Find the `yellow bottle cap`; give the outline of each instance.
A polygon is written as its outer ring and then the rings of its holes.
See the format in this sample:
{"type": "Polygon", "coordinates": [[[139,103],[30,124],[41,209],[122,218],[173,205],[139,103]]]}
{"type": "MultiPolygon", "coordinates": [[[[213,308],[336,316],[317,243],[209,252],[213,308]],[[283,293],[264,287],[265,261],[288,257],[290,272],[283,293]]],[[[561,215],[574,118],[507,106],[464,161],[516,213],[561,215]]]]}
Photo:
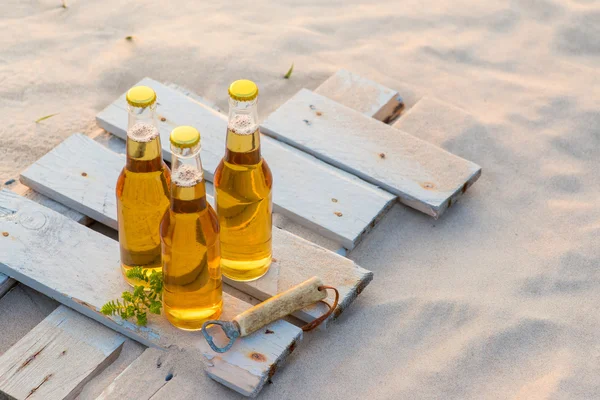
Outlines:
{"type": "Polygon", "coordinates": [[[233,82],[229,87],[228,91],[231,98],[238,101],[250,101],[255,99],[258,95],[258,87],[253,81],[242,79],[233,82]]]}
{"type": "Polygon", "coordinates": [[[152,88],[145,86],[137,86],[128,90],[126,97],[127,102],[132,106],[137,107],[147,107],[153,104],[156,100],[156,94],[152,88]]]}
{"type": "Polygon", "coordinates": [[[179,126],[172,130],[170,137],[170,141],[175,147],[184,148],[190,148],[196,145],[200,142],[200,133],[194,127],[188,126],[179,126]]]}

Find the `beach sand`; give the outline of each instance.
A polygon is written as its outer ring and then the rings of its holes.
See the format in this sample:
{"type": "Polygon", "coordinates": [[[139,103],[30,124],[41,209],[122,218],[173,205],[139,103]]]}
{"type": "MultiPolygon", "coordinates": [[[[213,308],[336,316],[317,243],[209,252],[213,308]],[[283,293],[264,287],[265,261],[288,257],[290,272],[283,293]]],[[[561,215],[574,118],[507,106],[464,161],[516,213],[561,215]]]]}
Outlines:
{"type": "MultiPolygon", "coordinates": [[[[372,283],[329,331],[310,334],[261,394],[266,399],[335,398],[422,399],[600,399],[600,207],[600,1],[560,1],[540,0],[490,1],[327,1],[184,2],[84,1],[67,0],[67,8],[61,8],[60,0],[24,1],[7,0],[2,3],[0,53],[0,182],[19,177],[18,173],[74,132],[90,132],[96,128],[94,115],[144,76],[186,87],[226,108],[228,83],[241,77],[255,80],[261,89],[260,112],[262,119],[301,88],[314,89],[340,67],[353,71],[404,93],[409,107],[423,96],[432,96],[471,113],[481,129],[457,129],[446,136],[420,131],[419,136],[483,166],[483,176],[439,221],[397,204],[366,239],[348,256],[376,274],[372,283]],[[295,66],[290,80],[281,78],[293,62],[295,66]],[[60,113],[37,124],[33,121],[52,113],[60,113]]],[[[238,396],[212,382],[210,390],[225,398],[238,396]]]]}

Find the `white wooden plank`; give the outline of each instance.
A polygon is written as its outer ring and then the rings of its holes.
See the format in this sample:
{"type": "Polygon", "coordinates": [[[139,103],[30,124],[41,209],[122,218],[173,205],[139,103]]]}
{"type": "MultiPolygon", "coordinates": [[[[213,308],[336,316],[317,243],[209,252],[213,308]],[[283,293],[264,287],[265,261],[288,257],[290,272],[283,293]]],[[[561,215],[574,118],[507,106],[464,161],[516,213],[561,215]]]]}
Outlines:
{"type": "Polygon", "coordinates": [[[82,134],[74,134],[53,149],[21,173],[20,179],[24,184],[38,192],[70,208],[75,209],[95,220],[116,229],[116,182],[125,162],[125,156],[115,153],[82,134]],[[47,182],[40,186],[39,182],[47,182]]]}
{"type": "Polygon", "coordinates": [[[354,110],[364,115],[378,120],[387,123],[393,120],[401,113],[404,108],[403,100],[398,92],[385,86],[356,74],[350,72],[344,69],[340,69],[317,88],[315,92],[354,110]]]}
{"type": "Polygon", "coordinates": [[[27,198],[64,215],[69,218],[84,225],[88,225],[93,222],[90,218],[83,214],[69,208],[64,205],[30,189],[21,182],[11,189],[13,192],[27,198]]]}
{"type": "MultiPolygon", "coordinates": [[[[261,141],[263,155],[271,167],[274,178],[273,202],[274,210],[305,226],[309,227],[326,237],[334,239],[351,250],[377,222],[391,206],[395,197],[349,174],[331,166],[311,156],[263,135],[261,141]]],[[[226,133],[226,117],[183,94],[149,78],[145,78],[137,84],[151,86],[157,93],[160,130],[164,159],[170,160],[169,143],[168,138],[171,130],[178,125],[192,125],[200,130],[202,138],[202,159],[206,180],[212,181],[213,173],[224,153],[226,133]]],[[[96,116],[99,126],[122,138],[126,137],[127,116],[125,94],[96,116]]]]}
{"type": "Polygon", "coordinates": [[[481,169],[478,165],[451,154],[435,146],[366,116],[315,93],[302,89],[265,120],[262,125],[263,132],[296,147],[385,189],[398,196],[401,202],[437,218],[448,208],[452,199],[457,197],[480,176],[481,169]]]}
{"type": "MultiPolygon", "coordinates": [[[[27,169],[21,175],[21,179],[36,190],[60,201],[72,208],[84,212],[94,219],[116,229],[117,225],[115,198],[114,194],[116,182],[124,161],[121,155],[116,154],[90,139],[80,134],[74,134],[27,169]]],[[[372,280],[373,274],[369,271],[359,267],[352,261],[300,238],[283,230],[273,227],[273,254],[275,258],[270,271],[262,279],[252,282],[237,282],[225,280],[232,286],[260,300],[264,300],[290,288],[316,275],[322,277],[326,283],[337,287],[341,296],[338,308],[332,319],[338,316],[355,298],[358,293],[372,280]]],[[[325,308],[321,303],[299,312],[296,316],[308,323],[321,315],[325,308]]],[[[329,299],[333,303],[334,294],[330,292],[329,299]]],[[[209,195],[208,199],[212,204],[213,198],[209,195]]]]}
{"type": "Polygon", "coordinates": [[[201,373],[202,365],[200,358],[193,349],[175,349],[164,351],[150,347],[132,363],[98,396],[95,400],[112,400],[131,399],[142,400],[163,398],[170,399],[204,399],[211,400],[224,397],[223,388],[211,381],[201,373]]]}
{"type": "Polygon", "coordinates": [[[77,396],[85,384],[119,356],[125,337],[64,306],[60,306],[0,357],[0,391],[14,399],[72,399],[77,396]]]}
{"type": "MultiPolygon", "coordinates": [[[[12,187],[11,190],[16,193],[54,210],[78,222],[86,225],[92,222],[90,218],[55,201],[32,190],[20,183],[19,183],[12,187]]],[[[3,274],[0,274],[0,298],[17,282],[14,279],[10,278],[3,274]]]]}
{"type": "MultiPolygon", "coordinates": [[[[93,221],[87,216],[69,208],[41,194],[31,190],[21,183],[19,183],[11,188],[12,191],[58,212],[75,221],[87,225],[93,221]]],[[[15,280],[0,273],[0,298],[17,282],[15,280]]]]}
{"type": "MultiPolygon", "coordinates": [[[[142,400],[150,399],[154,394],[165,386],[169,386],[169,390],[173,385],[171,382],[176,371],[178,350],[168,351],[152,348],[148,348],[118,376],[105,389],[95,400],[110,400],[108,399],[120,400],[126,398],[142,400]]],[[[191,360],[197,364],[200,360],[191,360]]],[[[202,390],[198,395],[202,396],[202,390]]],[[[199,368],[203,367],[200,362],[199,368]]]]}
{"type": "MultiPolygon", "coordinates": [[[[101,306],[109,300],[119,298],[122,292],[130,289],[121,276],[117,242],[76,223],[54,211],[38,205],[11,192],[2,190],[0,194],[0,231],[8,231],[9,237],[0,236],[0,272],[10,276],[97,321],[145,345],[166,348],[170,346],[198,348],[208,361],[207,372],[212,378],[245,395],[252,396],[257,394],[269,377],[269,373],[284,359],[302,336],[300,329],[284,321],[275,322],[268,327],[275,334],[267,334],[261,331],[237,341],[229,352],[217,355],[209,347],[201,334],[177,330],[162,316],[150,315],[147,327],[139,327],[118,317],[108,317],[98,313],[101,306]]],[[[251,306],[224,293],[223,319],[230,319],[251,306]]],[[[218,340],[226,341],[221,331],[213,328],[212,333],[218,340]]]]}

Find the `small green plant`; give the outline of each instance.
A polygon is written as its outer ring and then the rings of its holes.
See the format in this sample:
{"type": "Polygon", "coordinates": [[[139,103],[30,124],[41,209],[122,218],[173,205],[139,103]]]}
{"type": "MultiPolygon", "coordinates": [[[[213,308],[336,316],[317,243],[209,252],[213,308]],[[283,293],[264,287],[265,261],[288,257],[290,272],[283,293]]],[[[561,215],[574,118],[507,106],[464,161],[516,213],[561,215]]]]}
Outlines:
{"type": "Polygon", "coordinates": [[[147,311],[154,314],[160,315],[162,306],[163,277],[161,272],[154,271],[150,274],[145,270],[140,267],[135,267],[126,272],[126,276],[131,279],[137,279],[148,284],[148,290],[142,285],[135,286],[133,292],[126,291],[122,293],[121,299],[110,301],[103,305],[100,312],[105,315],[118,315],[124,319],[135,317],[137,325],[144,326],[147,324],[147,311]]]}
{"type": "Polygon", "coordinates": [[[128,36],[127,37],[126,35],[125,40],[129,41],[133,41],[134,37],[131,35],[128,36]]]}
{"type": "Polygon", "coordinates": [[[294,64],[292,62],[292,64],[288,71],[284,76],[284,79],[289,79],[291,76],[294,68],[294,64]]]}

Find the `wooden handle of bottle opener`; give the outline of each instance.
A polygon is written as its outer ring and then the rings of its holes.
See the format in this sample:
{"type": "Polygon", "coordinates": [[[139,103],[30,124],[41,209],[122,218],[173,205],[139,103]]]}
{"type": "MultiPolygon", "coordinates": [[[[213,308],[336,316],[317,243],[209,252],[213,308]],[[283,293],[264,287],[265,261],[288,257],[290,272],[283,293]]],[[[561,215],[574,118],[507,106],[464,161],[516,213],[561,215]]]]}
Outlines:
{"type": "Polygon", "coordinates": [[[324,284],[319,277],[313,277],[308,280],[281,293],[257,305],[235,317],[234,320],[239,325],[241,337],[248,335],[268,324],[327,297],[327,291],[317,289],[324,284]]]}

